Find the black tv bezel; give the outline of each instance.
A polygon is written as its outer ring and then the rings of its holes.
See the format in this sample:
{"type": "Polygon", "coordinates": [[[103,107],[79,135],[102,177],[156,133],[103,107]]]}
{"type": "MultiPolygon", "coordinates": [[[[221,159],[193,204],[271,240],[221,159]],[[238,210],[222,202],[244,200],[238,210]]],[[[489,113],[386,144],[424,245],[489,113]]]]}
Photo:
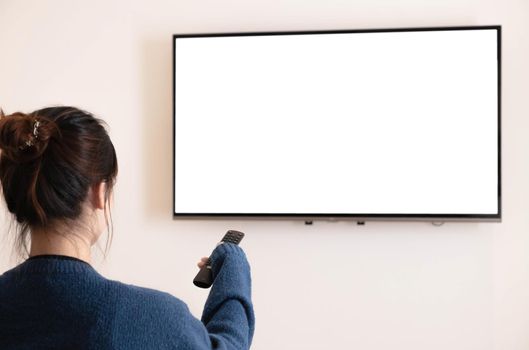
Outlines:
{"type": "Polygon", "coordinates": [[[481,26],[462,26],[428,27],[387,28],[367,29],[306,30],[300,31],[277,31],[206,33],[195,33],[173,34],[172,40],[172,115],[173,123],[172,127],[173,143],[173,176],[172,181],[173,194],[172,198],[173,218],[206,219],[301,219],[305,221],[315,219],[325,219],[332,220],[336,219],[356,221],[360,222],[376,220],[385,221],[426,221],[430,222],[445,221],[486,221],[501,222],[502,216],[501,198],[502,194],[501,167],[501,25],[483,25],[481,26]],[[175,107],[175,54],[176,38],[202,37],[245,36],[286,35],[322,34],[355,33],[410,32],[437,31],[486,30],[497,30],[497,75],[498,87],[497,91],[498,135],[498,211],[494,214],[399,214],[391,213],[387,214],[377,213],[281,213],[177,213],[175,206],[176,193],[175,182],[176,169],[175,158],[176,153],[175,146],[175,128],[176,124],[175,107]]]}

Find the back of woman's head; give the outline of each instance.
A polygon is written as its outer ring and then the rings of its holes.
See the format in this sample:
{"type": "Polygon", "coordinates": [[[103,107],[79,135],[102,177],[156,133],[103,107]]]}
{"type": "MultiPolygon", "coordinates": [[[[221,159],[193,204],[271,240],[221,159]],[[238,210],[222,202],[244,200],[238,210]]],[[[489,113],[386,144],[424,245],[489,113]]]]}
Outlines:
{"type": "Polygon", "coordinates": [[[25,247],[26,237],[31,230],[52,228],[58,223],[68,221],[73,222],[82,215],[83,205],[92,186],[102,182],[106,182],[105,201],[106,207],[117,175],[117,160],[115,150],[102,121],[89,113],[73,107],[61,107],[44,108],[27,114],[19,112],[7,115],[0,111],[0,179],[4,196],[8,209],[14,216],[19,224],[18,239],[21,246],[25,247]]]}

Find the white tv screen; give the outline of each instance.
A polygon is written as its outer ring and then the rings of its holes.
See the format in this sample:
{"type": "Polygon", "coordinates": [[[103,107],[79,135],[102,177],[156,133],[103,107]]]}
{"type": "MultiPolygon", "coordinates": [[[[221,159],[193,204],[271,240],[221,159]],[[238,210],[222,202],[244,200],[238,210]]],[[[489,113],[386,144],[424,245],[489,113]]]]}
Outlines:
{"type": "Polygon", "coordinates": [[[174,216],[293,216],[308,217],[501,219],[500,152],[500,26],[301,32],[198,34],[174,35],[174,216]]]}

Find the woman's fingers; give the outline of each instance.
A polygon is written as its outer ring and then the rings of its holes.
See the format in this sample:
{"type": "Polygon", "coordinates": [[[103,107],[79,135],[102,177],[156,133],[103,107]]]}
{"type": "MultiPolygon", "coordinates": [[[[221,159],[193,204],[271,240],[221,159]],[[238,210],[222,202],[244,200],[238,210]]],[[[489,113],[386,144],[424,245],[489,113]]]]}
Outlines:
{"type": "Polygon", "coordinates": [[[207,257],[202,257],[200,261],[197,264],[197,265],[199,268],[203,268],[206,265],[209,258],[207,257]]]}

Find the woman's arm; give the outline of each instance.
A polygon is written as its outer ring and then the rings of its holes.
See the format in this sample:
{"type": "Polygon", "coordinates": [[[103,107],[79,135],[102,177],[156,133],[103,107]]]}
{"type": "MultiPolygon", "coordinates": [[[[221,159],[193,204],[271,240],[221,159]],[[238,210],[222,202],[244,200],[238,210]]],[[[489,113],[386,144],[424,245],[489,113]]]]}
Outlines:
{"type": "MultiPolygon", "coordinates": [[[[154,290],[113,282],[113,294],[117,301],[114,316],[107,320],[102,316],[96,333],[101,335],[97,337],[95,348],[106,349],[105,344],[112,343],[108,348],[130,350],[139,349],[143,350],[182,349],[205,350],[248,350],[253,337],[255,321],[251,297],[251,283],[250,268],[245,255],[241,248],[230,243],[224,243],[217,247],[211,255],[212,272],[215,280],[206,302],[202,317],[202,322],[193,316],[185,303],[169,294],[154,290]],[[110,332],[107,337],[100,334],[110,332]]],[[[109,296],[109,300],[115,299],[109,296]]]]}
{"type": "Polygon", "coordinates": [[[240,344],[237,349],[249,349],[253,336],[255,324],[255,319],[251,297],[251,282],[250,267],[243,251],[239,246],[229,243],[225,243],[220,245],[215,249],[210,257],[214,282],[206,302],[201,321],[205,324],[213,342],[221,342],[223,337],[234,344],[240,344]]]}

